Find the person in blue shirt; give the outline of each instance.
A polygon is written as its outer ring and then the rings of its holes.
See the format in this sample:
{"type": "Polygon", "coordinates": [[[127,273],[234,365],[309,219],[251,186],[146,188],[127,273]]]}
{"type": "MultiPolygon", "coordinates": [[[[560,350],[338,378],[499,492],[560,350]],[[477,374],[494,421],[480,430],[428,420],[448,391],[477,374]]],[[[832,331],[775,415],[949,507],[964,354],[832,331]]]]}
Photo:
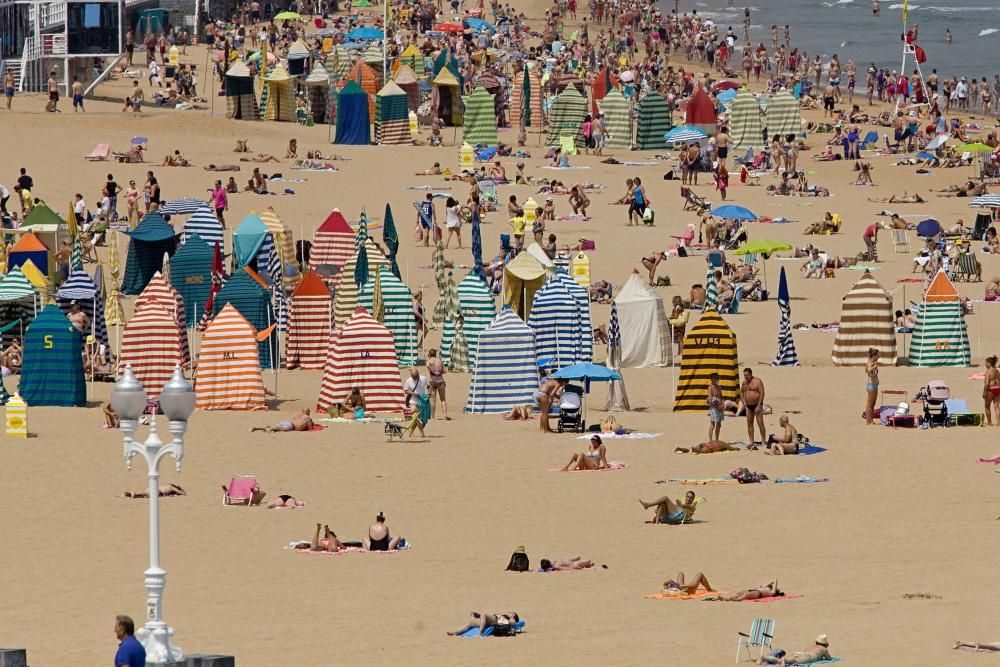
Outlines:
{"type": "Polygon", "coordinates": [[[145,649],[134,636],[134,622],[131,617],[124,615],[116,616],[115,633],[120,643],[115,658],[114,667],[145,667],[146,659],[145,649]]]}

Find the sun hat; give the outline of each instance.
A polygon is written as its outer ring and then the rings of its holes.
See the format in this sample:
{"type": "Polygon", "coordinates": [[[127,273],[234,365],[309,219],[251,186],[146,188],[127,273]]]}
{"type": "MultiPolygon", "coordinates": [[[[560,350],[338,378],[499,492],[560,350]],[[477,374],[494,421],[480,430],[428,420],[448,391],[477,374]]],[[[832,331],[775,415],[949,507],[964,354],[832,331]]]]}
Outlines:
{"type": "Polygon", "coordinates": [[[822,646],[827,647],[829,646],[828,638],[826,634],[822,634],[816,637],[815,643],[822,646]]]}

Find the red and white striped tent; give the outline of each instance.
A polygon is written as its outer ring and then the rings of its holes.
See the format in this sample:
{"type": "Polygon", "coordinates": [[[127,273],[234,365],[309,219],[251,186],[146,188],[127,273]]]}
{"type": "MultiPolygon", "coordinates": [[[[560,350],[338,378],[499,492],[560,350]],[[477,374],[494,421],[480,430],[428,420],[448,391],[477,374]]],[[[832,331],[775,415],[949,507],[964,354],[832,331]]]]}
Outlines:
{"type": "Polygon", "coordinates": [[[164,385],[170,378],[176,366],[183,362],[179,332],[175,318],[159,301],[149,299],[138,308],[123,329],[121,342],[120,361],[121,365],[130,365],[137,378],[143,385],[149,398],[155,400],[159,395],[164,385]]]}
{"type": "Polygon", "coordinates": [[[206,410],[267,410],[263,378],[261,372],[256,332],[254,328],[235,307],[227,303],[211,322],[205,330],[195,378],[195,388],[197,396],[196,408],[206,410]]]}
{"type": "Polygon", "coordinates": [[[188,364],[191,360],[187,330],[186,314],[183,299],[177,290],[166,281],[160,272],[157,272],[136,299],[136,310],[149,301],[157,301],[175,318],[178,328],[184,364],[188,364]]]}
{"type": "Polygon", "coordinates": [[[334,209],[320,227],[316,230],[310,251],[309,268],[318,272],[325,282],[331,285],[336,285],[344,265],[354,252],[354,244],[355,232],[338,209],[334,209]],[[318,269],[322,265],[328,265],[335,268],[335,272],[331,273],[331,269],[318,269]]]}
{"type": "Polygon", "coordinates": [[[358,308],[350,318],[331,335],[328,354],[325,363],[323,380],[317,405],[322,410],[344,401],[354,387],[360,388],[368,410],[378,412],[401,412],[404,406],[404,398],[393,337],[390,331],[372,317],[362,308],[358,308]]]}
{"type": "Polygon", "coordinates": [[[328,289],[315,271],[309,270],[291,294],[286,351],[286,364],[288,369],[323,369],[328,349],[333,319],[333,300],[328,289]]]}

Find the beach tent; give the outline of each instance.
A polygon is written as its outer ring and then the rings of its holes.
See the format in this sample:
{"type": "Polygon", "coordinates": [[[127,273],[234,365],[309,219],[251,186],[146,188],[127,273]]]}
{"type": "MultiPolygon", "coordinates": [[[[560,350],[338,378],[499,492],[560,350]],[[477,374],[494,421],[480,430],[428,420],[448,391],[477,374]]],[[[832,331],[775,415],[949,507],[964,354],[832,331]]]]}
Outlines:
{"type": "Polygon", "coordinates": [[[339,209],[334,209],[316,231],[314,237],[309,258],[309,268],[317,272],[327,284],[336,285],[344,265],[354,252],[354,231],[347,222],[339,209]]]}
{"type": "Polygon", "coordinates": [[[654,90],[649,92],[638,105],[637,112],[638,117],[637,124],[636,145],[639,150],[660,150],[666,148],[665,134],[672,128],[671,110],[662,95],[654,90]]]}
{"type": "Polygon", "coordinates": [[[369,96],[355,81],[350,81],[338,92],[335,144],[356,145],[368,145],[370,141],[370,125],[369,96]]]}
{"type": "Polygon", "coordinates": [[[258,346],[255,329],[233,305],[226,304],[208,325],[204,333],[195,378],[196,408],[206,410],[267,410],[264,385],[259,361],[258,346]]]}
{"type": "Polygon", "coordinates": [[[18,393],[29,406],[48,406],[81,407],[86,405],[86,387],[83,366],[83,338],[57,306],[50,304],[38,314],[25,333],[23,347],[23,359],[18,393]]]}
{"type": "Polygon", "coordinates": [[[464,128],[463,137],[465,142],[472,146],[482,145],[487,146],[496,146],[498,142],[497,125],[497,118],[494,107],[494,97],[484,87],[477,87],[472,94],[463,98],[465,107],[464,116],[464,128]]]}
{"type": "MultiPolygon", "coordinates": [[[[234,270],[247,266],[259,273],[267,271],[271,264],[272,257],[277,258],[274,237],[260,216],[254,213],[248,213],[234,231],[232,239],[233,247],[233,266],[234,270]]],[[[294,262],[294,249],[292,256],[294,262]]]]}
{"type": "Polygon", "coordinates": [[[445,126],[463,126],[463,109],[461,99],[461,87],[458,79],[449,69],[445,68],[440,71],[431,82],[432,87],[431,108],[432,117],[441,119],[445,126]]]}
{"type": "Polygon", "coordinates": [[[467,402],[464,411],[468,413],[501,413],[509,411],[514,405],[533,404],[533,394],[539,387],[534,332],[508,307],[504,307],[491,323],[479,336],[476,360],[470,384],[467,402]]]}
{"type": "Polygon", "coordinates": [[[629,112],[629,104],[619,90],[610,90],[599,103],[600,110],[604,117],[607,134],[605,144],[607,148],[630,148],[632,138],[632,127],[629,112]]]}
{"type": "Polygon", "coordinates": [[[308,270],[291,295],[286,353],[286,368],[291,369],[299,368],[321,370],[324,365],[332,327],[333,313],[333,300],[327,287],[314,271],[308,270]]]}
{"type": "Polygon", "coordinates": [[[257,332],[262,334],[270,329],[264,339],[258,342],[259,368],[269,369],[277,367],[278,344],[276,327],[270,328],[276,321],[272,305],[270,292],[263,283],[259,276],[247,266],[233,274],[214,298],[214,311],[217,316],[226,304],[230,304],[240,312],[257,332]]]}
{"type": "Polygon", "coordinates": [[[581,335],[580,342],[580,363],[591,363],[593,358],[593,332],[590,305],[589,291],[581,286],[569,273],[565,268],[560,267],[555,269],[554,276],[564,284],[567,290],[576,302],[576,314],[579,319],[581,335]]]}
{"type": "Polygon", "coordinates": [[[316,63],[304,81],[308,92],[309,111],[315,123],[325,123],[327,119],[327,114],[329,103],[330,75],[326,68],[320,63],[316,63]]]}
{"type": "Polygon", "coordinates": [[[763,142],[760,110],[757,99],[752,95],[748,89],[743,88],[738,93],[729,107],[730,116],[729,125],[729,132],[734,144],[734,148],[743,149],[750,147],[761,147],[763,142]]]}
{"type": "Polygon", "coordinates": [[[248,120],[258,120],[257,103],[254,88],[254,79],[248,67],[241,60],[235,60],[225,74],[226,117],[231,119],[248,120]]]}
{"type": "Polygon", "coordinates": [[[187,317],[184,302],[179,292],[170,285],[162,274],[158,272],[153,277],[141,294],[137,297],[136,304],[137,309],[149,302],[157,302],[175,318],[175,325],[178,332],[184,364],[191,361],[187,326],[187,317]]]}
{"type": "Polygon", "coordinates": [[[766,109],[767,128],[770,135],[778,134],[783,135],[793,134],[798,135],[802,128],[802,120],[800,106],[797,100],[786,90],[782,89],[773,94],[769,99],[766,109]]]}
{"type": "Polygon", "coordinates": [[[288,74],[292,77],[299,77],[304,75],[306,62],[311,54],[310,49],[300,37],[289,46],[286,54],[287,68],[288,74]]]}
{"type": "Polygon", "coordinates": [[[323,378],[317,405],[321,411],[344,401],[355,387],[359,388],[365,399],[366,409],[373,412],[401,412],[404,407],[404,398],[393,336],[387,328],[378,322],[362,308],[358,308],[330,337],[328,352],[324,367],[323,378]]]}
{"type": "Polygon", "coordinates": [[[34,205],[32,209],[24,218],[20,226],[21,228],[25,228],[37,225],[53,225],[58,226],[67,224],[64,220],[43,202],[39,202],[34,205]]]}
{"type": "Polygon", "coordinates": [[[891,366],[897,363],[896,336],[892,301],[871,273],[866,271],[843,298],[839,325],[833,345],[832,360],[835,366],[866,366],[869,348],[876,348],[880,354],[880,363],[891,366]]]}
{"type": "Polygon", "coordinates": [[[945,272],[941,271],[934,276],[924,295],[924,300],[917,310],[917,317],[909,349],[909,360],[911,365],[919,367],[938,366],[968,366],[971,362],[971,353],[967,329],[964,318],[964,309],[957,290],[948,278],[945,272]]]}
{"type": "Polygon", "coordinates": [[[257,215],[270,233],[283,269],[287,265],[295,265],[297,261],[295,253],[294,235],[291,229],[282,222],[272,207],[267,207],[257,215]]]}
{"type": "Polygon", "coordinates": [[[706,311],[696,325],[688,330],[684,338],[683,352],[673,408],[675,412],[705,412],[707,408],[708,389],[711,375],[717,373],[723,399],[735,401],[739,399],[740,378],[736,336],[718,313],[714,311],[706,311]]]}
{"type": "Polygon", "coordinates": [[[394,83],[406,93],[408,111],[416,112],[421,103],[420,81],[412,68],[406,65],[401,65],[396,72],[392,79],[394,83]]]}
{"type": "MultiPolygon", "coordinates": [[[[496,314],[496,306],[494,298],[488,287],[474,271],[470,271],[459,283],[456,290],[458,297],[458,313],[461,317],[461,329],[467,348],[468,362],[471,367],[475,365],[479,337],[481,333],[493,320],[496,314]]],[[[451,362],[452,347],[457,337],[458,324],[455,317],[451,317],[446,321],[442,334],[440,349],[442,361],[447,365],[451,362]]]]}
{"type": "Polygon", "coordinates": [[[617,79],[608,67],[603,67],[595,76],[591,85],[591,112],[596,114],[600,109],[600,103],[614,88],[617,83],[617,79]]]}
{"type": "Polygon", "coordinates": [[[183,363],[179,334],[175,318],[158,301],[150,300],[137,309],[124,328],[122,334],[120,357],[120,366],[130,365],[137,378],[146,390],[149,399],[154,400],[159,396],[163,386],[171,377],[175,368],[183,363]]]}
{"type": "Polygon", "coordinates": [[[383,48],[380,42],[372,42],[361,54],[360,60],[368,65],[376,75],[379,86],[383,85],[383,69],[384,57],[383,48]]]}
{"type": "Polygon", "coordinates": [[[275,68],[268,72],[265,81],[267,88],[264,120],[296,122],[296,105],[293,87],[293,80],[286,71],[279,63],[275,68]]]}
{"type": "Polygon", "coordinates": [[[563,367],[582,362],[581,338],[582,334],[576,300],[569,292],[565,283],[559,277],[552,275],[535,294],[527,324],[535,333],[535,347],[538,358],[550,359],[550,365],[557,370],[563,367]]]}
{"type": "Polygon", "coordinates": [[[560,146],[560,137],[563,131],[572,132],[578,148],[583,146],[582,124],[587,113],[587,104],[585,99],[575,87],[569,86],[558,95],[553,102],[549,112],[549,131],[546,142],[546,146],[560,146]]]}
{"type": "Polygon", "coordinates": [[[702,130],[706,135],[711,136],[715,134],[717,117],[715,104],[706,92],[699,86],[692,98],[688,101],[685,113],[685,124],[702,130]]]}
{"type": "Polygon", "coordinates": [[[522,252],[504,266],[504,304],[509,305],[519,317],[526,318],[531,309],[534,296],[536,292],[544,283],[548,275],[548,269],[528,252],[522,252]]]}
{"type": "Polygon", "coordinates": [[[29,232],[21,235],[11,248],[7,259],[8,270],[22,266],[29,260],[45,276],[49,275],[49,265],[50,250],[34,232],[29,232]]]}
{"type": "Polygon", "coordinates": [[[518,118],[518,125],[533,128],[541,131],[545,123],[543,104],[542,84],[537,71],[526,66],[515,74],[512,85],[512,93],[510,106],[512,118],[518,118]]]}
{"type": "MultiPolygon", "coordinates": [[[[345,78],[356,83],[361,90],[365,93],[368,107],[368,114],[369,124],[374,116],[374,97],[380,87],[380,76],[376,74],[375,70],[363,61],[358,60],[348,73],[345,78]]],[[[338,104],[338,114],[340,108],[338,104]]]]}
{"type": "Polygon", "coordinates": [[[39,307],[38,291],[35,287],[24,275],[19,267],[15,267],[6,274],[0,283],[0,343],[5,348],[18,339],[22,338],[24,329],[30,325],[39,307]],[[10,326],[15,322],[20,321],[18,326],[10,326]]]}
{"type": "Polygon", "coordinates": [[[375,141],[382,145],[395,145],[412,144],[413,140],[409,127],[409,114],[407,102],[407,93],[395,83],[390,80],[377,94],[375,100],[375,141]]]}
{"type": "Polygon", "coordinates": [[[83,312],[90,318],[91,330],[83,333],[87,335],[93,333],[97,342],[104,345],[108,345],[109,341],[102,290],[83,269],[73,270],[56,294],[56,302],[61,311],[68,316],[73,302],[77,302],[83,312]]]}
{"type": "MultiPolygon", "coordinates": [[[[360,249],[353,252],[341,271],[341,277],[337,285],[334,302],[335,320],[336,325],[339,326],[348,319],[358,306],[357,297],[359,290],[355,275],[358,262],[360,249]]],[[[368,280],[372,279],[375,270],[382,266],[388,266],[388,261],[370,238],[366,238],[364,248],[367,256],[368,274],[368,280]]]]}
{"type": "Polygon", "coordinates": [[[790,299],[785,268],[781,267],[777,302],[780,314],[778,337],[778,352],[771,366],[798,366],[799,364],[792,334],[790,299]]]}
{"type": "Polygon", "coordinates": [[[204,242],[199,234],[193,234],[170,260],[170,283],[183,299],[186,321],[194,323],[200,319],[212,288],[212,279],[211,275],[214,249],[204,242]]]}
{"type": "Polygon", "coordinates": [[[392,334],[395,346],[397,360],[401,368],[415,365],[418,360],[418,334],[413,313],[413,296],[408,287],[393,274],[389,265],[378,267],[378,280],[369,280],[362,288],[358,296],[358,304],[374,317],[376,316],[374,300],[376,287],[380,290],[382,306],[381,322],[392,334]]]}
{"type": "Polygon", "coordinates": [[[440,50],[433,63],[432,78],[436,78],[442,70],[447,70],[456,79],[459,89],[464,89],[464,79],[459,66],[458,61],[455,55],[451,50],[446,48],[440,50]]]}
{"type": "Polygon", "coordinates": [[[325,66],[334,81],[339,81],[345,79],[353,64],[353,60],[348,50],[340,44],[335,44],[327,55],[325,62],[325,66]]]}
{"type": "Polygon", "coordinates": [[[621,350],[620,367],[624,368],[672,365],[672,354],[667,317],[661,297],[648,287],[637,272],[633,272],[621,289],[614,301],[617,310],[621,332],[621,350]]]}
{"type": "Polygon", "coordinates": [[[397,76],[399,71],[409,67],[418,79],[424,79],[426,73],[423,52],[414,44],[410,44],[397,59],[398,66],[396,70],[397,76]]]}
{"type": "Polygon", "coordinates": [[[123,232],[130,236],[126,262],[126,267],[122,285],[122,293],[128,295],[140,294],[154,274],[162,269],[164,254],[172,256],[176,250],[176,231],[155,211],[145,215],[134,230],[123,232]]]}
{"type": "Polygon", "coordinates": [[[224,249],[225,243],[225,235],[222,226],[213,210],[207,205],[202,205],[188,217],[183,227],[181,243],[186,243],[191,236],[197,234],[203,242],[212,247],[217,241],[224,249]]]}

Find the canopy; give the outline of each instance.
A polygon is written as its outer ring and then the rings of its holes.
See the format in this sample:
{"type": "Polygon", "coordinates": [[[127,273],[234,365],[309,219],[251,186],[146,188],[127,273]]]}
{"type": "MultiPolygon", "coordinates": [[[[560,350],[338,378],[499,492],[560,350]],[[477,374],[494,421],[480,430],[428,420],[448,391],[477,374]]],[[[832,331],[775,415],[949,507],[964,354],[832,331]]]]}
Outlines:
{"type": "Polygon", "coordinates": [[[208,325],[204,333],[195,378],[196,408],[208,410],[267,410],[264,385],[259,362],[258,347],[255,329],[232,304],[226,304],[208,325]]]}
{"type": "Polygon", "coordinates": [[[464,98],[465,109],[464,116],[464,141],[471,145],[496,146],[498,142],[497,125],[497,118],[494,106],[494,96],[481,86],[475,89],[472,94],[464,98]]]}
{"type": "Polygon", "coordinates": [[[535,294],[527,324],[535,333],[537,357],[550,359],[553,367],[560,368],[582,362],[581,340],[583,336],[577,302],[569,292],[565,283],[556,275],[547,280],[535,294]]]}
{"type": "Polygon", "coordinates": [[[539,388],[534,333],[509,307],[504,307],[489,326],[480,334],[475,366],[472,374],[465,413],[501,413],[509,411],[515,405],[532,404],[533,393],[539,388]]]}
{"type": "Polygon", "coordinates": [[[560,146],[560,137],[565,129],[567,133],[572,132],[577,144],[582,147],[582,125],[587,114],[587,104],[585,99],[577,88],[573,86],[569,86],[558,95],[552,104],[549,114],[549,132],[546,142],[547,146],[560,146]]]}
{"type": "Polygon", "coordinates": [[[541,264],[530,253],[522,252],[504,266],[504,303],[512,307],[519,316],[527,316],[531,309],[535,292],[542,286],[548,274],[546,267],[541,264]]]}
{"type": "Polygon", "coordinates": [[[0,302],[5,302],[18,300],[24,298],[34,298],[37,294],[37,290],[32,284],[24,275],[19,267],[14,267],[4,276],[0,285],[0,302]]]}
{"type": "Polygon", "coordinates": [[[554,373],[552,377],[556,379],[595,381],[603,381],[620,380],[622,376],[618,372],[603,365],[599,365],[591,363],[581,363],[564,367],[554,373]]]}
{"type": "Polygon", "coordinates": [[[354,252],[354,231],[349,225],[339,209],[334,209],[315,233],[309,259],[309,269],[317,271],[327,284],[336,284],[341,273],[341,269],[354,252]]]}
{"type": "Polygon", "coordinates": [[[199,320],[209,297],[212,285],[211,271],[214,252],[213,248],[203,241],[199,234],[193,234],[170,260],[170,280],[172,287],[182,296],[186,321],[194,323],[199,320]]]}
{"type": "Polygon", "coordinates": [[[86,405],[86,387],[83,366],[83,340],[80,333],[69,321],[56,305],[49,304],[33,321],[25,333],[23,347],[23,360],[18,393],[29,406],[52,406],[81,407],[86,405]]]}
{"type": "Polygon", "coordinates": [[[205,204],[201,199],[187,198],[179,198],[168,202],[162,205],[157,209],[161,216],[171,215],[188,215],[196,211],[205,206],[205,204]]]}
{"type": "Polygon", "coordinates": [[[375,100],[375,139],[377,143],[385,145],[397,145],[412,144],[413,140],[409,127],[409,114],[407,93],[394,82],[390,80],[378,93],[375,100]]]}
{"type": "Polygon", "coordinates": [[[142,219],[134,230],[124,232],[131,237],[128,248],[125,273],[122,286],[122,294],[131,295],[140,294],[154,274],[163,268],[163,259],[165,254],[172,256],[176,250],[176,232],[157,212],[150,212],[142,219]]]}
{"type": "Polygon", "coordinates": [[[747,89],[742,89],[737,94],[729,107],[730,117],[729,126],[730,134],[736,149],[744,149],[750,147],[759,147],[763,144],[762,127],[758,102],[747,89]]]}
{"type": "Polygon", "coordinates": [[[178,328],[174,316],[170,313],[157,301],[150,300],[143,304],[132,316],[123,329],[121,342],[120,365],[130,366],[147,393],[149,399],[156,400],[165,384],[169,381],[175,368],[184,362],[178,328]]]}
{"type": "Polygon", "coordinates": [[[874,348],[879,351],[881,364],[895,365],[897,360],[896,338],[892,300],[867,270],[862,277],[843,298],[839,327],[833,344],[832,359],[835,366],[863,366],[867,363],[869,349],[874,348]]]}
{"type": "Polygon", "coordinates": [[[621,350],[620,367],[626,368],[637,367],[666,366],[672,364],[672,350],[670,342],[669,326],[661,297],[649,288],[637,272],[633,272],[614,300],[618,315],[621,333],[621,350]]]}
{"type": "Polygon", "coordinates": [[[705,412],[708,405],[708,391],[711,374],[717,374],[724,400],[738,401],[740,383],[738,366],[737,341],[735,335],[720,315],[714,311],[706,311],[694,327],[688,330],[684,338],[683,352],[674,405],[674,412],[705,412]]]}
{"type": "Polygon", "coordinates": [[[797,135],[802,129],[802,120],[800,106],[797,100],[786,90],[782,89],[773,94],[769,99],[766,110],[767,130],[770,135],[797,135]]]}
{"type": "MultiPolygon", "coordinates": [[[[244,267],[232,275],[215,297],[214,302],[214,311],[218,315],[226,304],[230,304],[240,312],[257,332],[263,332],[276,323],[270,292],[262,284],[259,277],[251,269],[244,267]]],[[[263,369],[275,368],[278,350],[276,326],[270,334],[258,343],[259,367],[263,369]]]]}
{"type": "Polygon", "coordinates": [[[250,265],[256,270],[258,254],[269,232],[260,217],[253,213],[249,213],[234,230],[232,240],[234,252],[233,256],[235,269],[250,265]]]}
{"type": "Polygon", "coordinates": [[[347,39],[352,41],[356,40],[365,41],[381,39],[384,37],[383,31],[369,26],[362,26],[351,31],[346,35],[347,39]]]}
{"type": "Polygon", "coordinates": [[[332,329],[333,313],[333,300],[328,289],[316,272],[308,270],[291,295],[286,352],[286,364],[288,369],[298,368],[320,370],[324,365],[332,329]]]}
{"type": "Polygon", "coordinates": [[[703,140],[707,138],[707,134],[699,128],[693,125],[684,125],[673,128],[666,133],[664,138],[668,144],[686,143],[703,140]]]}
{"type": "Polygon", "coordinates": [[[607,148],[627,148],[631,146],[632,133],[631,120],[629,114],[629,104],[619,90],[610,90],[598,103],[601,112],[604,116],[606,133],[605,144],[607,148]]]}
{"type": "Polygon", "coordinates": [[[389,265],[377,267],[379,280],[369,280],[363,287],[358,296],[358,305],[363,308],[370,314],[375,315],[374,298],[377,286],[381,293],[382,307],[382,324],[392,333],[398,363],[402,368],[416,365],[419,357],[418,344],[418,334],[413,313],[413,296],[409,288],[393,274],[389,265]]]}
{"type": "Polygon", "coordinates": [[[654,90],[649,92],[638,105],[638,126],[636,140],[636,144],[639,150],[657,150],[666,148],[665,133],[671,129],[672,123],[670,108],[662,95],[654,90]]]}
{"type": "Polygon", "coordinates": [[[349,145],[368,145],[370,141],[370,124],[369,97],[355,81],[349,81],[341,90],[338,95],[335,143],[349,145]]]}

